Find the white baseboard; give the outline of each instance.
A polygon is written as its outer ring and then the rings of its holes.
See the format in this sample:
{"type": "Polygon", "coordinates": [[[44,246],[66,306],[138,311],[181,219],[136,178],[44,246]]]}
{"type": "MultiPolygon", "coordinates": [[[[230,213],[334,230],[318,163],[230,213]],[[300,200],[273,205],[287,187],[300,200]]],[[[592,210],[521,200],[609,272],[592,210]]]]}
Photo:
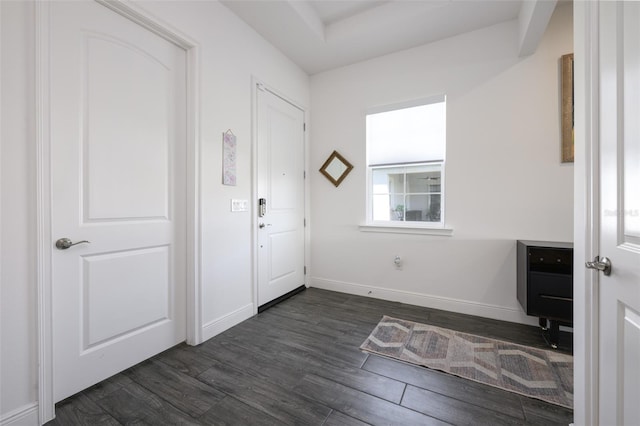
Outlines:
{"type": "Polygon", "coordinates": [[[38,409],[37,402],[32,404],[29,404],[14,410],[8,413],[0,415],[0,426],[39,426],[38,409]]]}
{"type": "Polygon", "coordinates": [[[311,277],[309,286],[322,289],[357,295],[398,302],[419,306],[459,313],[530,325],[538,325],[537,318],[527,316],[522,310],[464,300],[387,288],[338,281],[315,277],[311,277]]]}
{"type": "Polygon", "coordinates": [[[214,320],[204,325],[202,332],[203,342],[244,321],[254,315],[254,306],[252,302],[224,316],[214,320]]]}

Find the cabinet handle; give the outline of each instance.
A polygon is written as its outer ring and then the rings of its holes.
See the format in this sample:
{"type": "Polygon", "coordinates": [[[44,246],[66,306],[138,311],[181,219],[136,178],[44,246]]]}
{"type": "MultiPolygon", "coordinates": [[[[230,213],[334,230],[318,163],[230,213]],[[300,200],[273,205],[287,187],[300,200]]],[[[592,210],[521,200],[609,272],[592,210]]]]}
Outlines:
{"type": "Polygon", "coordinates": [[[539,297],[545,299],[558,300],[562,301],[573,302],[573,300],[572,298],[556,296],[541,294],[540,293],[539,297]]]}

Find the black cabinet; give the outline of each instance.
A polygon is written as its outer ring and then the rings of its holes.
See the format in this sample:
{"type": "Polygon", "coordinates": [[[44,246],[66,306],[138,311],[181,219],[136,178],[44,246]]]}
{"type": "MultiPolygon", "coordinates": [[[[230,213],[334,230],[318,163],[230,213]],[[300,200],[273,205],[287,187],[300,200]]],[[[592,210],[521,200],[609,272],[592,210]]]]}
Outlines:
{"type": "Polygon", "coordinates": [[[528,315],[539,317],[541,326],[546,328],[548,320],[551,333],[551,345],[557,347],[559,325],[571,325],[573,316],[573,247],[571,243],[533,241],[519,240],[517,244],[517,297],[520,304],[528,315]]]}

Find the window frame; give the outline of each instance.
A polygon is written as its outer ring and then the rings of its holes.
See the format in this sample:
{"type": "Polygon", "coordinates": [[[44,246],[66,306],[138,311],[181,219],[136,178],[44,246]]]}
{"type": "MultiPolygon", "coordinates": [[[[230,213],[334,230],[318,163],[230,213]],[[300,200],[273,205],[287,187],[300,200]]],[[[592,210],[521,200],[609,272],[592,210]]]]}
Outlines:
{"type": "MultiPolygon", "coordinates": [[[[382,164],[369,165],[369,152],[370,148],[366,130],[365,131],[366,159],[366,222],[359,227],[361,231],[374,232],[413,233],[450,236],[454,230],[446,227],[446,156],[447,140],[445,135],[444,156],[443,160],[382,164]],[[373,170],[375,169],[431,165],[440,164],[440,222],[418,221],[373,220],[373,209],[374,193],[373,186],[373,170]]],[[[411,101],[376,107],[367,109],[365,113],[365,130],[367,116],[374,114],[421,106],[435,103],[444,102],[446,107],[446,95],[436,95],[411,101]]],[[[405,198],[408,193],[404,192],[405,198]]]]}

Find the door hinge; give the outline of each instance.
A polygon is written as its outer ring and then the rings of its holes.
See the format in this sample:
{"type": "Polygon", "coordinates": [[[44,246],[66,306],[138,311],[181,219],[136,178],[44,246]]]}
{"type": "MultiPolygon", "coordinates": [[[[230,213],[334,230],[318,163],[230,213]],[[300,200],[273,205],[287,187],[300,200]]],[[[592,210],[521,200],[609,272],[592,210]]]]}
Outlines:
{"type": "Polygon", "coordinates": [[[306,218],[303,218],[303,226],[306,227],[306,218]]]}
{"type": "Polygon", "coordinates": [[[304,269],[304,275],[308,274],[307,273],[307,268],[305,265],[303,269],[304,269]]]}
{"type": "Polygon", "coordinates": [[[306,179],[306,171],[303,171],[303,179],[306,179]]]}
{"type": "Polygon", "coordinates": [[[306,123],[303,123],[303,131],[306,131],[306,123]]]}

